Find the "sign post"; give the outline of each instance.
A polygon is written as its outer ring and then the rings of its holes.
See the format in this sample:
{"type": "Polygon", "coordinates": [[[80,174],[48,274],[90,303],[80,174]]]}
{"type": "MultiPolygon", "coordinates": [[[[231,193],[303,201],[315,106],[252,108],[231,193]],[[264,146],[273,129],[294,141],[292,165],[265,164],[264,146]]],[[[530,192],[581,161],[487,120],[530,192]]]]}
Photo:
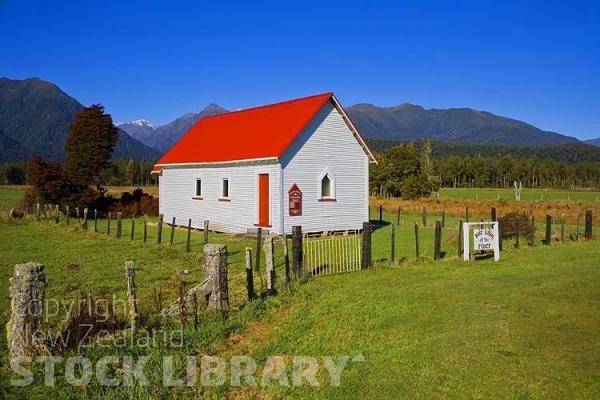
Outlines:
{"type": "Polygon", "coordinates": [[[288,206],[290,216],[302,216],[302,192],[296,184],[294,183],[288,192],[289,204],[289,208],[288,206]]]}
{"type": "Polygon", "coordinates": [[[499,236],[498,223],[496,220],[491,222],[463,223],[463,243],[464,247],[463,256],[464,261],[468,261],[470,258],[470,238],[469,231],[471,226],[474,226],[478,228],[473,229],[473,246],[474,250],[488,251],[493,250],[494,252],[494,260],[497,261],[500,259],[499,236]]]}

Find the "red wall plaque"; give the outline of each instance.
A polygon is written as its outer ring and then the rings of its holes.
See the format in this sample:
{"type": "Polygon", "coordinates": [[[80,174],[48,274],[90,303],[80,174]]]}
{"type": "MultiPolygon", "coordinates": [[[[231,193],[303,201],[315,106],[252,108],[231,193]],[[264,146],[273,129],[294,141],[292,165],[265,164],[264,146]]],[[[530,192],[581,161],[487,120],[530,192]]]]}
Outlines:
{"type": "Polygon", "coordinates": [[[288,192],[289,204],[289,216],[302,216],[302,193],[298,186],[294,183],[288,192]]]}

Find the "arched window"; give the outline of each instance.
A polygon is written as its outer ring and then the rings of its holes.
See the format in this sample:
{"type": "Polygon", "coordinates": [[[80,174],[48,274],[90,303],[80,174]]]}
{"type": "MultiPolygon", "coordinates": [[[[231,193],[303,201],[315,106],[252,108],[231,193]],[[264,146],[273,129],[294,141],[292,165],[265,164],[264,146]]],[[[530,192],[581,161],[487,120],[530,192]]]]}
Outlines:
{"type": "Polygon", "coordinates": [[[331,179],[330,179],[328,174],[326,174],[321,180],[321,197],[324,198],[330,198],[332,197],[331,188],[331,179]]]}
{"type": "Polygon", "coordinates": [[[320,193],[319,200],[322,201],[335,201],[336,196],[335,183],[335,178],[328,170],[322,173],[319,178],[320,182],[319,195],[320,193]]]}

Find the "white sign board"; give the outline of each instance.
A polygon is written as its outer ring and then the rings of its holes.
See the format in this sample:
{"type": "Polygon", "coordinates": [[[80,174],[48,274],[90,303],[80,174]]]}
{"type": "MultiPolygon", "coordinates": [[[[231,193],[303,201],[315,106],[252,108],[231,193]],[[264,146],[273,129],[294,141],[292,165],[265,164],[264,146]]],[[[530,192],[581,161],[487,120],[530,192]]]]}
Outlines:
{"type": "Polygon", "coordinates": [[[463,223],[463,259],[467,262],[470,258],[470,238],[469,231],[471,226],[476,227],[473,230],[473,251],[494,251],[494,260],[498,261],[500,257],[499,245],[498,226],[498,222],[479,222],[475,223],[463,223]]]}
{"type": "Polygon", "coordinates": [[[473,250],[495,250],[494,241],[495,233],[494,235],[493,229],[473,229],[473,244],[474,242],[473,250]]]}

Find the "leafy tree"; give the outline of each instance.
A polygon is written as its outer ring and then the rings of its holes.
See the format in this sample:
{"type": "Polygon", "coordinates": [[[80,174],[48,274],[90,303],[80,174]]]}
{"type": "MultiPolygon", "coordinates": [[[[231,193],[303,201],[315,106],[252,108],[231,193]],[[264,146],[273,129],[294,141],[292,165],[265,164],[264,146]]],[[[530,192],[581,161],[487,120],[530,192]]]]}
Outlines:
{"type": "Polygon", "coordinates": [[[103,186],[105,182],[101,173],[109,164],[111,154],[118,138],[118,130],[113,124],[111,116],[104,112],[104,107],[98,104],[94,104],[78,113],[74,121],[69,128],[69,134],[65,142],[65,150],[66,156],[65,171],[77,188],[83,191],[93,184],[100,193],[104,192],[103,186]]]}
{"type": "Polygon", "coordinates": [[[74,190],[60,163],[53,161],[49,161],[43,160],[39,155],[35,154],[30,159],[28,163],[28,169],[29,183],[34,187],[28,192],[27,197],[32,201],[39,201],[57,204],[69,197],[74,190]]]}
{"type": "Polygon", "coordinates": [[[101,206],[106,190],[103,186],[107,175],[101,173],[109,164],[110,156],[118,138],[118,131],[112,122],[110,115],[104,113],[104,108],[100,105],[94,105],[79,112],[69,129],[69,134],[65,142],[66,162],[64,168],[58,162],[46,161],[35,155],[30,159],[28,169],[30,182],[34,188],[27,195],[27,200],[48,202],[56,204],[75,204],[79,206],[101,206]]]}

